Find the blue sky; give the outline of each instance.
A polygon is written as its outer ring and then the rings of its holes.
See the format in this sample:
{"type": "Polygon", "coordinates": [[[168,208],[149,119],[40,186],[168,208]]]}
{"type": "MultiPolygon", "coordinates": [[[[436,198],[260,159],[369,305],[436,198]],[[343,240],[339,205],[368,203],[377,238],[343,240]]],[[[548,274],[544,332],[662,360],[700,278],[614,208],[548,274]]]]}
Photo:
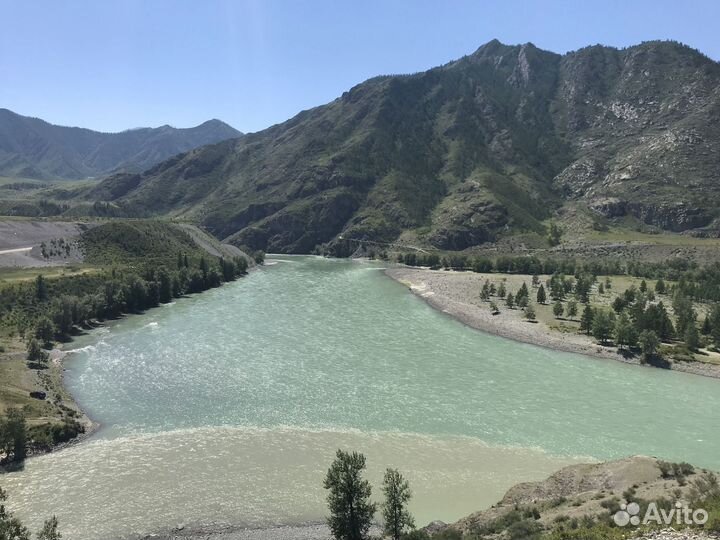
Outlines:
{"type": "Polygon", "coordinates": [[[505,43],[533,42],[539,47],[561,53],[591,44],[625,46],[652,39],[676,39],[697,48],[715,60],[720,60],[720,45],[717,24],[720,19],[720,4],[717,0],[575,1],[350,0],[233,0],[0,0],[0,74],[0,106],[59,124],[80,126],[105,131],[166,124],[184,128],[217,117],[244,131],[255,131],[286,119],[302,110],[330,101],[355,84],[375,75],[421,71],[467,54],[494,37],[505,43]]]}

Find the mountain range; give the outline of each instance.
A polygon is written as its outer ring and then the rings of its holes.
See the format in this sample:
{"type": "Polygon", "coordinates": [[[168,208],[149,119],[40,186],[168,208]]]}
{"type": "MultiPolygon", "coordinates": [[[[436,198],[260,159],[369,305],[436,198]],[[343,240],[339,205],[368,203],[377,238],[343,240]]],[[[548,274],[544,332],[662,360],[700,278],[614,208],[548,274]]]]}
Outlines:
{"type": "Polygon", "coordinates": [[[461,59],[418,74],[376,77],[357,85],[333,101],[259,132],[194,149],[166,160],[141,173],[118,173],[83,191],[60,194],[67,199],[106,203],[125,216],[176,216],[196,221],[219,237],[239,246],[275,252],[305,253],[322,246],[331,248],[346,240],[402,241],[459,251],[506,235],[525,234],[543,238],[549,224],[572,214],[586,227],[604,227],[609,222],[641,224],[652,229],[716,234],[720,224],[720,64],[689,47],[670,41],[649,42],[623,49],[595,45],[562,55],[540,49],[531,44],[506,45],[494,40],[461,59]]]}
{"type": "Polygon", "coordinates": [[[0,109],[0,176],[28,178],[45,180],[66,179],[80,179],[103,176],[120,171],[140,172],[175,155],[197,147],[241,136],[240,132],[218,120],[211,120],[192,128],[178,129],[166,125],[158,128],[139,128],[116,133],[104,133],[76,127],[56,126],[39,119],[19,115],[7,109],[0,109]]]}

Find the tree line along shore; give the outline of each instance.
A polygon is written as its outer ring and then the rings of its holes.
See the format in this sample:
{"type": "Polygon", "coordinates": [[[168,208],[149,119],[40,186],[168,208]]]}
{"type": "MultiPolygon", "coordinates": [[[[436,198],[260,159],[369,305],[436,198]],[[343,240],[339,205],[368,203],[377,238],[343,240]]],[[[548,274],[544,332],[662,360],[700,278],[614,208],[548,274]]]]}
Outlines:
{"type": "Polygon", "coordinates": [[[246,256],[216,257],[199,247],[186,232],[171,224],[147,223],[106,224],[93,229],[79,240],[86,255],[87,271],[47,278],[40,272],[32,279],[16,279],[0,285],[0,349],[3,384],[0,390],[0,466],[12,467],[30,454],[45,452],[82,434],[92,425],[62,386],[62,369],[55,346],[71,341],[73,337],[104,323],[127,314],[139,313],[189,294],[199,293],[237,279],[247,273],[249,265],[262,262],[264,256],[258,252],[253,260],[246,256]],[[29,392],[20,388],[33,387],[29,392]]]}
{"type": "Polygon", "coordinates": [[[498,330],[498,323],[515,323],[513,327],[496,333],[528,342],[540,341],[539,345],[603,356],[614,356],[667,369],[674,363],[682,363],[688,371],[720,376],[720,263],[701,265],[686,259],[670,260],[663,264],[606,260],[541,259],[529,256],[488,258],[407,253],[396,258],[407,270],[392,268],[387,273],[392,277],[411,286],[414,292],[436,307],[456,316],[468,324],[490,331],[498,330]],[[475,308],[476,312],[465,317],[462,309],[451,310],[461,305],[475,308]],[[536,328],[515,324],[522,319],[531,323],[541,322],[536,328]],[[486,309],[490,317],[477,311],[486,309]]]}

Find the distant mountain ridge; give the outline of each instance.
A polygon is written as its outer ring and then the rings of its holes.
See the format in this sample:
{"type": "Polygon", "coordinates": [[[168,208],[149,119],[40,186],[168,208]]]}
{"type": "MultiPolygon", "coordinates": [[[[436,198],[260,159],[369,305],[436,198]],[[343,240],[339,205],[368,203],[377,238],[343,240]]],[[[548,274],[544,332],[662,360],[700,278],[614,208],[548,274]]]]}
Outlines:
{"type": "Polygon", "coordinates": [[[172,158],[140,174],[116,174],[84,193],[65,193],[65,200],[105,201],[107,207],[127,215],[168,215],[198,221],[217,236],[239,246],[276,252],[308,253],[320,246],[339,249],[348,238],[381,241],[405,240],[442,249],[461,250],[508,235],[529,234],[544,238],[550,221],[575,212],[587,227],[604,227],[610,221],[623,226],[626,221],[677,232],[694,229],[715,234],[720,228],[720,64],[678,42],[654,41],[623,49],[595,45],[563,55],[541,50],[531,44],[505,45],[494,39],[466,57],[412,76],[380,76],[357,85],[332,102],[300,113],[286,122],[237,139],[202,147],[172,158]]]}
{"type": "Polygon", "coordinates": [[[139,172],[175,155],[201,146],[241,136],[241,132],[218,120],[213,119],[191,128],[178,129],[166,125],[156,128],[138,128],[116,133],[104,133],[82,128],[57,126],[36,118],[22,116],[6,109],[0,109],[0,176],[19,177],[39,179],[79,179],[102,176],[121,171],[139,172]]]}

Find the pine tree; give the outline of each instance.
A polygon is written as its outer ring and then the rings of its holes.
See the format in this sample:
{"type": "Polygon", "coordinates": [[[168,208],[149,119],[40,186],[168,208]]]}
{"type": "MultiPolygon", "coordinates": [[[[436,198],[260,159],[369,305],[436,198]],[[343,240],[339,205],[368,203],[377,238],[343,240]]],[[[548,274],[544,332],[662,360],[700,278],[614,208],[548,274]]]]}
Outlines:
{"type": "Polygon", "coordinates": [[[585,332],[588,335],[590,335],[592,330],[593,314],[594,316],[592,307],[588,304],[586,304],[581,316],[580,325],[580,330],[585,332]]]}
{"type": "Polygon", "coordinates": [[[42,301],[47,300],[48,296],[47,284],[46,283],[43,275],[39,274],[36,278],[35,283],[35,296],[37,300],[42,301]]]}
{"type": "Polygon", "coordinates": [[[37,339],[31,338],[27,346],[27,360],[30,362],[45,362],[48,357],[47,353],[41,348],[40,344],[37,339]]]}
{"type": "Polygon", "coordinates": [[[415,526],[413,518],[407,509],[407,505],[411,497],[411,493],[408,482],[404,478],[400,472],[395,469],[387,469],[384,478],[383,487],[383,491],[385,495],[385,501],[382,506],[382,510],[384,521],[384,529],[385,535],[395,540],[399,540],[406,529],[411,529],[415,526]]]}
{"type": "Polygon", "coordinates": [[[573,319],[577,314],[577,302],[573,299],[572,299],[568,302],[567,307],[567,314],[570,319],[573,319]]]}
{"type": "Polygon", "coordinates": [[[506,305],[509,309],[513,309],[515,304],[514,297],[512,293],[513,292],[508,292],[505,299],[506,303],[506,305]]]}
{"type": "Polygon", "coordinates": [[[564,307],[561,301],[557,300],[553,306],[553,313],[555,317],[556,318],[561,318],[564,312],[564,307]]]}
{"type": "Polygon", "coordinates": [[[696,351],[699,346],[699,336],[698,331],[694,322],[687,325],[684,335],[684,340],[685,344],[690,351],[696,351]]]}
{"type": "Polygon", "coordinates": [[[338,450],[334,461],[328,471],[324,481],[324,488],[329,490],[327,498],[330,514],[327,520],[328,525],[333,535],[336,540],[365,540],[376,510],[376,505],[370,502],[371,488],[367,480],[362,479],[362,472],[366,467],[365,455],[355,452],[350,453],[338,450]]]}
{"type": "Polygon", "coordinates": [[[634,346],[637,340],[634,328],[628,316],[625,312],[621,312],[615,322],[614,333],[614,337],[616,345],[621,348],[634,346]]]}
{"type": "Polygon", "coordinates": [[[532,304],[528,304],[525,308],[524,311],[526,319],[530,321],[535,321],[536,317],[536,313],[534,308],[532,304]]]}
{"type": "Polygon", "coordinates": [[[601,344],[605,344],[612,334],[615,325],[614,312],[601,309],[599,309],[593,314],[592,327],[592,334],[601,344]]]}
{"type": "Polygon", "coordinates": [[[52,518],[45,520],[43,528],[37,535],[37,540],[61,540],[62,536],[58,530],[58,521],[56,516],[52,516],[52,518]]]}
{"type": "Polygon", "coordinates": [[[638,340],[643,356],[643,361],[646,361],[655,355],[660,345],[659,339],[656,333],[651,330],[645,330],[640,333],[638,340]]]}
{"type": "Polygon", "coordinates": [[[709,317],[707,314],[702,325],[701,331],[703,335],[710,335],[712,329],[709,317]]]}
{"type": "Polygon", "coordinates": [[[529,298],[529,292],[525,282],[524,281],[518,292],[516,296],[516,300],[518,300],[518,302],[521,297],[523,297],[527,299],[529,298]]]}
{"type": "Polygon", "coordinates": [[[43,345],[50,346],[52,343],[54,337],[55,331],[53,324],[47,317],[42,317],[37,321],[35,328],[35,336],[43,345]]]}
{"type": "Polygon", "coordinates": [[[664,294],[666,290],[665,284],[663,280],[659,278],[655,285],[655,293],[660,294],[664,294]]]}
{"type": "Polygon", "coordinates": [[[506,287],[504,282],[501,282],[498,288],[497,293],[497,294],[499,298],[504,299],[507,293],[506,291],[506,287]]]}
{"type": "Polygon", "coordinates": [[[540,285],[538,290],[536,299],[537,303],[541,304],[545,304],[546,300],[546,293],[543,285],[540,285]]]}

